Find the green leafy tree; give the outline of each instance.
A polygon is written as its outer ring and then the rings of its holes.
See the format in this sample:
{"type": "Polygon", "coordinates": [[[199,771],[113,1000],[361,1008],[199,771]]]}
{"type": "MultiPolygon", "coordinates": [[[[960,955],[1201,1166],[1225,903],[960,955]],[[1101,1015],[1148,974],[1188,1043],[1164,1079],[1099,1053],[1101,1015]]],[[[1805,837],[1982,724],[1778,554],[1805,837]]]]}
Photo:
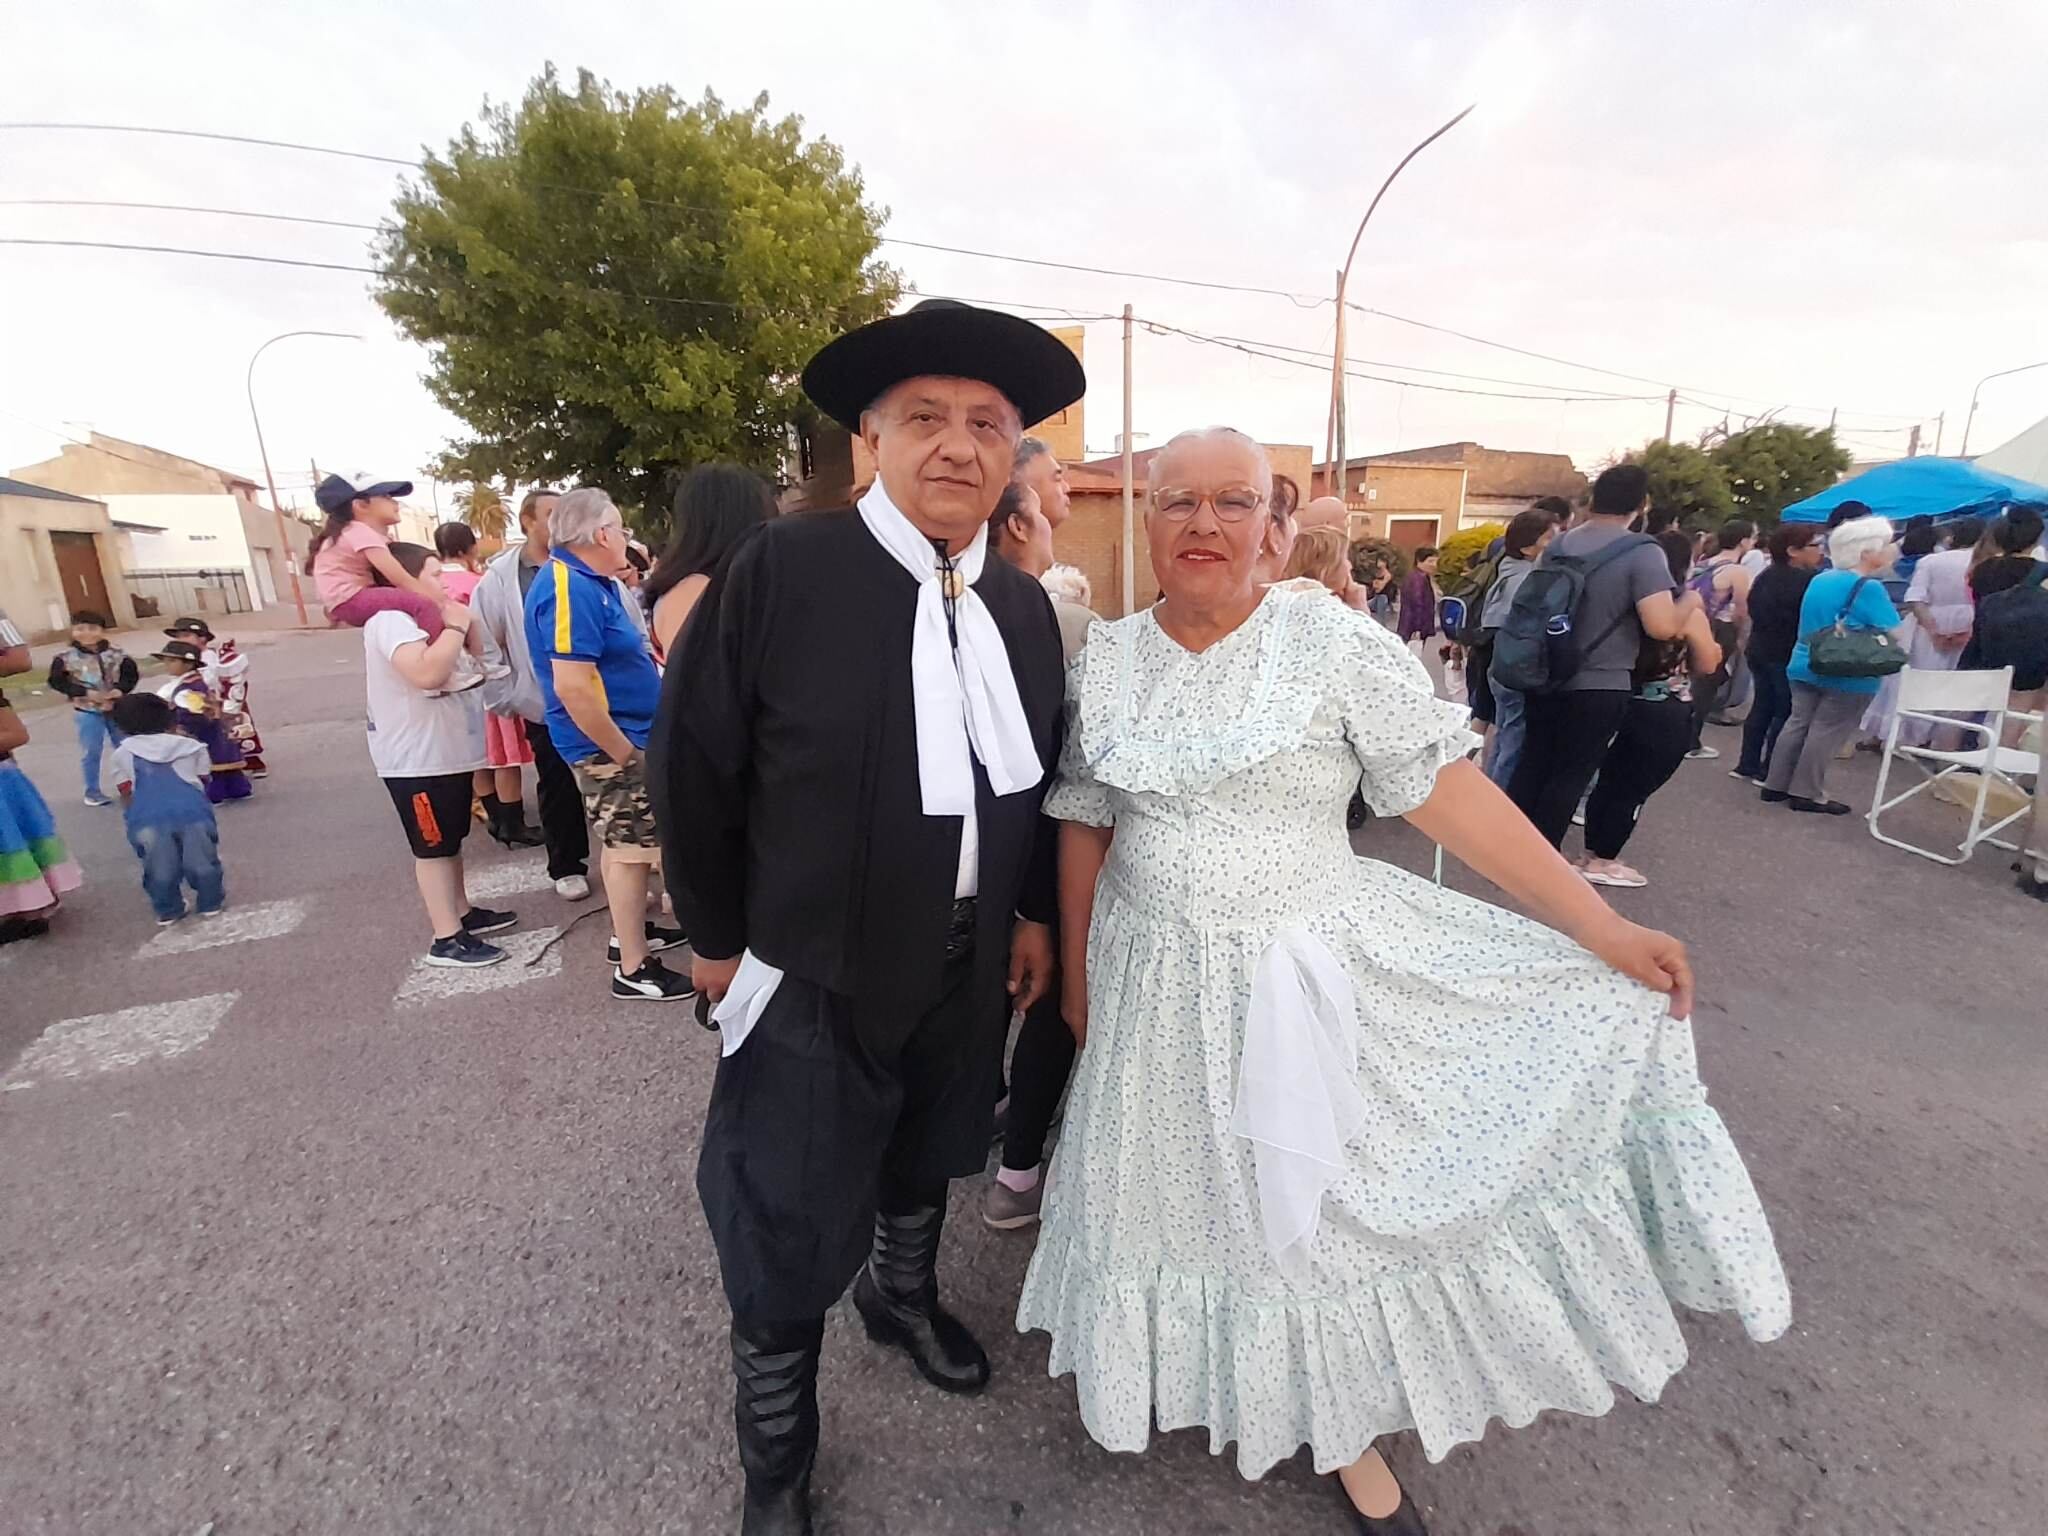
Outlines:
{"type": "Polygon", "coordinates": [[[1783,508],[1835,483],[1851,462],[1851,454],[1838,443],[1831,428],[1810,428],[1782,422],[1764,422],[1726,436],[1711,447],[1709,456],[1722,471],[1737,514],[1757,521],[1761,530],[1776,526],[1783,508]]]}
{"type": "Polygon", "coordinates": [[[1440,546],[1437,576],[1439,587],[1447,593],[1453,589],[1471,564],[1478,559],[1492,540],[1505,532],[1505,523],[1487,522],[1453,532],[1440,546]]]}
{"type": "Polygon", "coordinates": [[[770,118],[765,94],[744,110],[727,109],[713,94],[688,105],[666,87],[624,94],[580,70],[570,89],[549,65],[515,107],[489,105],[401,194],[378,242],[378,300],[403,332],[430,348],[429,389],[472,433],[450,445],[439,466],[450,478],[595,484],[661,523],[664,482],[673,470],[726,458],[771,475],[779,468],[791,423],[807,416],[796,377],[804,361],[832,335],[890,312],[899,290],[896,274],[873,258],[884,212],[864,202],[861,176],[829,141],[804,139],[797,117],[770,118]]]}
{"type": "Polygon", "coordinates": [[[510,512],[502,493],[489,481],[481,481],[455,492],[454,502],[460,516],[484,540],[504,541],[510,522],[510,512]]]}
{"type": "Polygon", "coordinates": [[[1735,504],[1724,470],[1706,451],[1696,445],[1657,440],[1626,456],[1626,461],[1642,465],[1648,474],[1650,505],[1679,511],[1683,525],[1690,529],[1715,528],[1734,514],[1735,504]]]}

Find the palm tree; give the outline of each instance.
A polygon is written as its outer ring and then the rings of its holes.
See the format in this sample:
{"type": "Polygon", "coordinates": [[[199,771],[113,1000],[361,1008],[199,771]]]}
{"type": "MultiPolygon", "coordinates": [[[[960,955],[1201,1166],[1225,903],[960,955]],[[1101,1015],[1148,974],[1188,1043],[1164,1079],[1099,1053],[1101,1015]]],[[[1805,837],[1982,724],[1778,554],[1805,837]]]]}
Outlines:
{"type": "Polygon", "coordinates": [[[510,513],[502,493],[489,481],[478,481],[467,488],[456,490],[454,503],[463,520],[485,541],[504,541],[510,521],[510,513]]]}

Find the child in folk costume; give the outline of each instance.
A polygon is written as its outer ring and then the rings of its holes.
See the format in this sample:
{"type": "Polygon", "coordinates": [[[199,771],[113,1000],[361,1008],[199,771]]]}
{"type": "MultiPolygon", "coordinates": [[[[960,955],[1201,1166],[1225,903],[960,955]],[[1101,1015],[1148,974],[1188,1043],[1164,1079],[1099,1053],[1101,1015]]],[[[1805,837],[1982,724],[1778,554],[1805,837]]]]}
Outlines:
{"type": "Polygon", "coordinates": [[[220,697],[223,728],[241,751],[251,780],[267,777],[268,769],[264,760],[262,742],[250,709],[248,680],[249,658],[240,651],[232,639],[218,640],[203,619],[194,617],[180,617],[165,632],[168,638],[187,640],[200,647],[202,666],[209,684],[220,697]]]}
{"type": "Polygon", "coordinates": [[[210,757],[205,745],[175,729],[176,711],[170,702],[155,694],[136,692],[117,702],[114,713],[124,738],[114,754],[114,774],[130,843],[141,862],[143,888],[160,927],[182,922],[190,910],[183,894],[189,885],[201,918],[215,917],[225,910],[226,896],[218,845],[218,827],[208,793],[210,757]]]}
{"type": "Polygon", "coordinates": [[[246,761],[223,722],[222,697],[209,681],[199,647],[188,641],[172,640],[156,653],[155,657],[181,670],[164,693],[176,713],[178,730],[204,744],[211,765],[205,789],[209,801],[215,804],[249,797],[251,790],[246,761]]]}
{"type": "Polygon", "coordinates": [[[0,945],[47,933],[49,915],[57,909],[62,895],[82,885],[81,869],[68,853],[44,800],[12,754],[29,740],[27,727],[0,693],[0,945]]]}

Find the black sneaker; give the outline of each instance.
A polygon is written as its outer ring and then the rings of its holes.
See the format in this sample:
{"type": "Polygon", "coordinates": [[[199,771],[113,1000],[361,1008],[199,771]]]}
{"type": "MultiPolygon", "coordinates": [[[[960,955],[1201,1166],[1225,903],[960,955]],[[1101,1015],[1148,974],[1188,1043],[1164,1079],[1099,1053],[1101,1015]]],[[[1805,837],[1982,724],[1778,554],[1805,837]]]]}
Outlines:
{"type": "MultiPolygon", "coordinates": [[[[686,945],[688,941],[687,934],[678,927],[664,925],[651,920],[646,924],[645,935],[649,955],[659,954],[686,945]]],[[[622,957],[618,940],[615,935],[608,943],[607,960],[616,967],[621,963],[622,957]]]]}
{"type": "Polygon", "coordinates": [[[517,926],[519,919],[515,913],[472,906],[461,918],[463,931],[473,936],[486,935],[508,930],[517,926]]]}
{"type": "Polygon", "coordinates": [[[658,1001],[679,1001],[693,997],[695,989],[689,978],[669,969],[660,961],[651,957],[630,975],[615,965],[611,991],[614,998],[658,1001]]]}
{"type": "Polygon", "coordinates": [[[480,940],[466,930],[449,937],[436,939],[430,949],[425,963],[436,966],[467,968],[482,968],[500,963],[508,958],[505,950],[480,940]]]}
{"type": "Polygon", "coordinates": [[[1765,787],[1760,790],[1759,799],[1764,803],[1784,803],[1792,799],[1788,791],[1782,791],[1765,787]]]}

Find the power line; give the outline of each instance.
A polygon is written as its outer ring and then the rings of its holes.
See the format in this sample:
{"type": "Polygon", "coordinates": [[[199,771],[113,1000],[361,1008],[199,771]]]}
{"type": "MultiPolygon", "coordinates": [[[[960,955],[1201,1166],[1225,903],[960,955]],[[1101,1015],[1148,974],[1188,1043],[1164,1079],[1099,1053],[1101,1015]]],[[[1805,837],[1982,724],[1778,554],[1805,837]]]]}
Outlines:
{"type": "Polygon", "coordinates": [[[176,212],[322,226],[376,232],[381,226],[357,222],[261,211],[227,209],[207,206],[152,202],[84,199],[34,198],[0,198],[0,206],[94,208],[176,212]]]}
{"type": "Polygon", "coordinates": [[[376,275],[383,275],[381,269],[356,265],[237,252],[230,252],[184,247],[86,240],[15,237],[0,237],[0,245],[97,249],[179,255],[376,275]]]}
{"type": "MultiPolygon", "coordinates": [[[[1524,394],[1472,389],[1383,376],[1346,368],[1346,377],[1428,391],[1489,398],[1531,400],[1562,404],[1579,403],[1636,403],[1663,399],[1662,395],[1638,395],[1604,394],[1584,395],[1524,394]]],[[[1169,325],[1140,316],[1133,318],[1155,332],[1178,336],[1198,344],[1218,346],[1259,358],[1322,371],[1324,364],[1265,350],[1259,346],[1169,325]]]]}
{"type": "MultiPolygon", "coordinates": [[[[1287,299],[1301,308],[1334,303],[1333,298],[1273,288],[1051,260],[883,235],[877,237],[879,243],[1095,275],[1287,299]]],[[[0,129],[127,133],[197,139],[334,156],[415,169],[423,162],[329,146],[209,131],[139,125],[47,122],[0,122],[0,129]]],[[[1567,368],[1669,389],[1671,380],[1591,365],[1346,300],[1352,311],[1567,368]]],[[[691,205],[635,196],[640,205],[698,213],[723,213],[728,210],[702,205],[691,205]]],[[[1676,386],[1697,394],[1718,395],[1730,400],[1775,404],[1770,398],[1696,386],[1676,386]]],[[[1907,422],[1926,420],[1926,414],[1851,410],[1847,414],[1907,422]]],[[[601,198],[610,194],[606,190],[536,181],[536,187],[601,198]]],[[[1807,410],[1838,410],[1835,406],[1787,406],[1807,410]]],[[[190,210],[231,214],[234,210],[190,210]]]]}

